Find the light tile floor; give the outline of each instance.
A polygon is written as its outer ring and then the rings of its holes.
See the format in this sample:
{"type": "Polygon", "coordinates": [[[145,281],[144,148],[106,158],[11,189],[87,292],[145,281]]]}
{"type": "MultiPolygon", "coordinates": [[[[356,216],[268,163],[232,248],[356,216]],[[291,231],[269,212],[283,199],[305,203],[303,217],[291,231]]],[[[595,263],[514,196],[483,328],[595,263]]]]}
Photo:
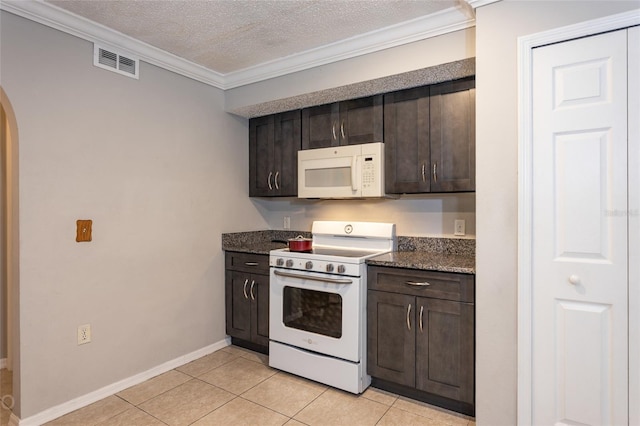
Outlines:
{"type": "Polygon", "coordinates": [[[387,425],[476,426],[472,418],[372,388],[358,396],[270,368],[266,356],[234,346],[230,346],[175,369],[50,422],[49,426],[70,425],[128,426],[167,425],[175,426],[190,425],[198,426],[217,425],[387,425]]]}

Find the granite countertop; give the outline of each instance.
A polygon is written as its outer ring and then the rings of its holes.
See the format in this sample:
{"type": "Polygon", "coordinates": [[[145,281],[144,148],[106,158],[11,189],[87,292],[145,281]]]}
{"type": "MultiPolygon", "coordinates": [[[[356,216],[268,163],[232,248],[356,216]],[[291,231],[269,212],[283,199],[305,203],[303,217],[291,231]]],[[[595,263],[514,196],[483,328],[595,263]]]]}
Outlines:
{"type": "Polygon", "coordinates": [[[274,242],[274,240],[281,240],[285,241],[290,238],[294,238],[299,235],[311,238],[310,232],[274,230],[264,230],[262,231],[257,231],[230,233],[226,233],[222,234],[222,250],[229,251],[268,255],[271,250],[286,248],[288,244],[280,242],[274,242]]]}
{"type": "Polygon", "coordinates": [[[391,267],[448,272],[471,274],[475,274],[475,256],[468,255],[436,253],[425,251],[398,251],[384,254],[368,259],[366,264],[376,266],[391,267]]]}
{"type": "MultiPolygon", "coordinates": [[[[475,274],[475,239],[428,237],[414,237],[398,236],[398,251],[381,255],[367,260],[369,265],[460,273],[475,274]]],[[[286,240],[300,235],[311,237],[310,232],[275,230],[258,231],[231,233],[222,234],[222,250],[267,255],[272,250],[284,248],[288,245],[272,240],[286,240]]]]}

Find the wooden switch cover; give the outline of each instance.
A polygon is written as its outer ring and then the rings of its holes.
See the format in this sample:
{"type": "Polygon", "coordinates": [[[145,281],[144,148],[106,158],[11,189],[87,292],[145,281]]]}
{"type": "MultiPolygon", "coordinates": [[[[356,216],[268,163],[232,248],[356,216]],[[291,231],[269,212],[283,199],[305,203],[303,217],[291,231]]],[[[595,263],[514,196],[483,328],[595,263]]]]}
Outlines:
{"type": "Polygon", "coordinates": [[[92,220],[76,220],[77,228],[76,242],[90,242],[92,239],[92,220]]]}

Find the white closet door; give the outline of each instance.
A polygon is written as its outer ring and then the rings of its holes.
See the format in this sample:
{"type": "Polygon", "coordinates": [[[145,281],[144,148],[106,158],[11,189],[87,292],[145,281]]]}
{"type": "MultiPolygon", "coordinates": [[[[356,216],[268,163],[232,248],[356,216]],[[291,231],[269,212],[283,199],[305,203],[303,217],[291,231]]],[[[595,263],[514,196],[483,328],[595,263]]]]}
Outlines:
{"type": "Polygon", "coordinates": [[[622,30],[538,48],[533,52],[533,246],[532,250],[533,330],[532,368],[533,372],[533,425],[628,424],[628,355],[627,140],[627,31],[622,30]]]}
{"type": "Polygon", "coordinates": [[[629,355],[630,379],[629,390],[630,412],[629,425],[640,425],[640,27],[633,27],[628,30],[629,102],[629,194],[629,289],[629,355]]]}

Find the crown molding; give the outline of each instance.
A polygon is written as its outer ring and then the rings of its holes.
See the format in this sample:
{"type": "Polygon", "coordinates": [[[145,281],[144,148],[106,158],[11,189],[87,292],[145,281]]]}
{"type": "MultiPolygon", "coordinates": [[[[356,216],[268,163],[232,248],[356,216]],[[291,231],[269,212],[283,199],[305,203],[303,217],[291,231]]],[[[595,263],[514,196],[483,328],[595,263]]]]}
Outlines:
{"type": "Polygon", "coordinates": [[[0,9],[91,42],[111,47],[117,50],[123,51],[146,62],[210,85],[222,89],[226,88],[224,75],[216,72],[155,47],[129,36],[40,0],[33,1],[0,1],[0,9]]]}
{"type": "MultiPolygon", "coordinates": [[[[472,27],[476,20],[468,18],[460,8],[451,8],[436,14],[422,17],[321,47],[226,74],[219,73],[133,38],[41,0],[31,1],[0,1],[0,9],[89,41],[111,47],[128,53],[146,62],[224,90],[242,86],[378,51],[472,27]]],[[[465,0],[473,7],[501,0],[465,0]]]]}
{"type": "Polygon", "coordinates": [[[421,17],[379,30],[367,33],[284,58],[268,62],[226,74],[226,88],[233,88],[328,64],[394,47],[464,29],[475,26],[475,20],[467,18],[459,8],[450,8],[439,13],[421,17]]]}

